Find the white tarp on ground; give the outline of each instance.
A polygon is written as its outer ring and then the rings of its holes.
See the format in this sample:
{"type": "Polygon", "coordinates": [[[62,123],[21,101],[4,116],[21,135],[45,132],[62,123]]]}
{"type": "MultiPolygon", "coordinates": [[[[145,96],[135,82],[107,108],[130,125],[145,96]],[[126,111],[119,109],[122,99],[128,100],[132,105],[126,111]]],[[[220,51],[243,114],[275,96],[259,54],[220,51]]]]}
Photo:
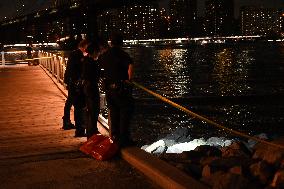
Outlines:
{"type": "MultiPolygon", "coordinates": [[[[140,148],[146,151],[146,152],[156,154],[160,154],[165,152],[168,153],[181,153],[184,151],[189,151],[193,150],[197,147],[202,145],[206,145],[220,147],[224,147],[229,146],[236,140],[234,139],[227,139],[224,137],[211,137],[206,140],[205,138],[195,139],[191,138],[189,133],[189,129],[185,128],[179,128],[164,138],[163,138],[155,142],[150,145],[145,145],[140,148]]],[[[243,141],[243,142],[248,148],[252,148],[257,142],[250,140],[248,140],[248,142],[243,141]]],[[[255,136],[262,139],[266,139],[268,138],[266,134],[262,133],[262,134],[257,135],[255,136]]]]}

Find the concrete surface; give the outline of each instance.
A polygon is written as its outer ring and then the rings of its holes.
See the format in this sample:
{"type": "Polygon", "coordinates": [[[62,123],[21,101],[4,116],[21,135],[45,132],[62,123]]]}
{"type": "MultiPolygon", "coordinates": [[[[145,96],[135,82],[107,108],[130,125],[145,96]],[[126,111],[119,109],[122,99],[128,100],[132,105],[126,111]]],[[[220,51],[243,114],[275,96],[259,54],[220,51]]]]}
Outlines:
{"type": "Polygon", "coordinates": [[[117,157],[110,161],[101,162],[93,159],[85,155],[78,150],[80,146],[87,138],[74,138],[74,130],[68,131],[61,130],[62,116],[65,98],[39,66],[28,66],[12,67],[0,67],[0,189],[22,189],[39,188],[48,189],[52,188],[69,189],[94,188],[105,189],[118,188],[116,189],[133,188],[145,188],[150,189],[158,187],[124,161],[117,157]]]}
{"type": "Polygon", "coordinates": [[[161,160],[154,156],[136,147],[129,147],[121,150],[122,158],[124,159],[133,166],[137,169],[144,173],[145,175],[156,183],[163,188],[168,189],[208,189],[208,187],[202,184],[189,176],[175,167],[174,167],[162,160],[161,160]]]}

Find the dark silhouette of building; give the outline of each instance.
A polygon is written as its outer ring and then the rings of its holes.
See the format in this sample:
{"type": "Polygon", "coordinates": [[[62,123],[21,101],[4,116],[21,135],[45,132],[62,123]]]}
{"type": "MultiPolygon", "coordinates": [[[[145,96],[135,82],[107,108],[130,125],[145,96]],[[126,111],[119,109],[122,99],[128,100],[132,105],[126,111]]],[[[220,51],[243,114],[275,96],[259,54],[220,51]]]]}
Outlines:
{"type": "MultiPolygon", "coordinates": [[[[33,42],[54,42],[60,40],[60,43],[64,45],[67,42],[63,39],[72,39],[78,36],[84,35],[90,38],[95,37],[98,33],[97,19],[98,11],[101,11],[121,7],[128,5],[132,6],[133,4],[142,5],[145,7],[146,3],[157,1],[155,0],[147,0],[143,1],[137,0],[52,0],[49,8],[30,13],[26,15],[4,20],[5,21],[0,22],[0,34],[1,36],[0,43],[7,43],[26,42],[29,35],[33,42]]],[[[148,19],[146,16],[144,22],[145,24],[145,28],[143,24],[136,27],[139,31],[139,36],[148,35],[154,31],[155,24],[154,26],[153,16],[148,19]],[[146,24],[150,23],[149,28],[146,24]]],[[[143,16],[139,15],[138,21],[143,20],[143,16]]],[[[135,22],[133,17],[131,23],[135,22]]],[[[151,7],[150,10],[155,9],[151,7]]]]}
{"type": "Polygon", "coordinates": [[[232,0],[206,0],[205,5],[206,10],[205,11],[204,29],[207,36],[226,36],[233,35],[234,33],[234,1],[232,0]]]}
{"type": "Polygon", "coordinates": [[[169,38],[169,24],[170,18],[167,14],[165,8],[162,8],[159,13],[157,22],[159,29],[159,37],[162,38],[169,38]]]}
{"type": "Polygon", "coordinates": [[[196,33],[197,10],[197,0],[170,0],[169,5],[169,10],[170,22],[169,26],[172,37],[187,37],[194,36],[196,33]]]}

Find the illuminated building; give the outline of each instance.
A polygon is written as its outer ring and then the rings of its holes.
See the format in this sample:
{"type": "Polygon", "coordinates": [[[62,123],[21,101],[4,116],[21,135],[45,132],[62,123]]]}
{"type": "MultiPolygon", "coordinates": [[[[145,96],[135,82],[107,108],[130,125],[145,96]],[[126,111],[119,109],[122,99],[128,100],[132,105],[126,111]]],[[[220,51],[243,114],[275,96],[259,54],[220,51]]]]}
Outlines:
{"type": "Polygon", "coordinates": [[[169,5],[169,9],[170,23],[169,27],[172,37],[187,37],[191,36],[195,34],[195,29],[197,17],[197,0],[170,0],[169,5]]]}
{"type": "Polygon", "coordinates": [[[116,31],[120,32],[124,34],[125,39],[143,39],[156,38],[158,35],[158,27],[157,23],[158,15],[158,9],[153,5],[132,5],[130,6],[125,6],[121,8],[108,10],[100,14],[97,19],[98,26],[98,30],[101,35],[108,37],[110,33],[116,31]]]}
{"type": "MultiPolygon", "coordinates": [[[[105,37],[108,38],[111,32],[115,30],[118,22],[117,16],[118,18],[118,11],[117,9],[113,9],[104,12],[99,15],[98,15],[97,19],[98,25],[98,30],[99,34],[100,34],[105,37]]],[[[120,28],[121,30],[124,29],[121,25],[120,28]]]]}
{"type": "Polygon", "coordinates": [[[234,1],[232,0],[207,0],[205,3],[205,9],[206,7],[205,14],[204,29],[207,36],[226,36],[231,35],[233,34],[234,22],[234,1]]]}
{"type": "Polygon", "coordinates": [[[283,22],[283,20],[281,16],[281,11],[277,10],[278,9],[266,8],[262,8],[250,6],[246,6],[248,7],[242,7],[241,10],[241,25],[242,35],[261,35],[265,36],[273,34],[279,34],[281,33],[281,29],[283,22]]]}

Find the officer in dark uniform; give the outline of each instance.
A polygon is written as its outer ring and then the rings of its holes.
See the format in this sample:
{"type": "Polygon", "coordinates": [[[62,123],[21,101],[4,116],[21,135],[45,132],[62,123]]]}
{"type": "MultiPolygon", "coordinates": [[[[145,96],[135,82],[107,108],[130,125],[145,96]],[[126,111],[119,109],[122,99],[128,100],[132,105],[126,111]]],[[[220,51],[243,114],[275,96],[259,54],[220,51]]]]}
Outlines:
{"type": "Polygon", "coordinates": [[[84,59],[82,73],[83,84],[84,90],[84,94],[87,110],[87,121],[86,130],[87,138],[89,138],[93,135],[99,133],[97,126],[97,124],[100,108],[100,100],[99,89],[98,85],[100,73],[99,65],[97,60],[99,56],[100,50],[99,44],[93,43],[87,47],[86,51],[88,54],[84,59]]]}
{"type": "Polygon", "coordinates": [[[67,86],[68,92],[68,96],[65,105],[64,109],[63,124],[63,129],[67,130],[69,129],[73,129],[74,127],[71,122],[70,119],[70,110],[72,105],[74,105],[74,111],[75,129],[76,129],[75,133],[75,137],[81,137],[85,136],[85,128],[83,128],[83,109],[85,105],[85,103],[83,97],[83,89],[80,82],[81,78],[81,75],[82,63],[84,60],[84,54],[86,49],[89,44],[90,43],[86,40],[82,40],[79,44],[77,49],[71,52],[71,53],[68,60],[66,69],[64,77],[64,82],[67,86]]]}
{"type": "Polygon", "coordinates": [[[131,80],[133,75],[133,61],[130,57],[126,52],[122,50],[123,39],[122,35],[116,33],[111,36],[111,47],[99,58],[100,65],[104,70],[104,83],[106,91],[106,98],[110,116],[110,134],[113,139],[118,142],[120,146],[124,146],[129,144],[130,140],[129,124],[133,109],[132,89],[127,83],[127,81],[131,80]]]}

